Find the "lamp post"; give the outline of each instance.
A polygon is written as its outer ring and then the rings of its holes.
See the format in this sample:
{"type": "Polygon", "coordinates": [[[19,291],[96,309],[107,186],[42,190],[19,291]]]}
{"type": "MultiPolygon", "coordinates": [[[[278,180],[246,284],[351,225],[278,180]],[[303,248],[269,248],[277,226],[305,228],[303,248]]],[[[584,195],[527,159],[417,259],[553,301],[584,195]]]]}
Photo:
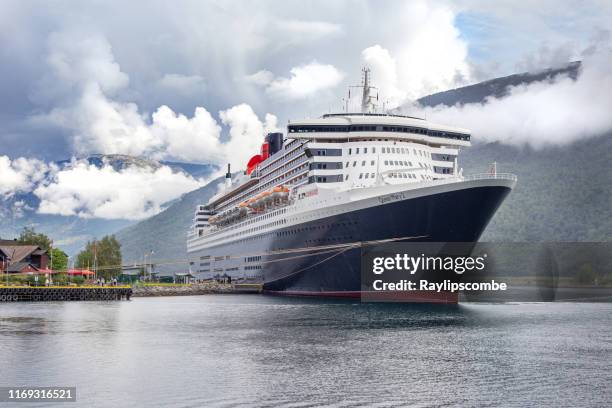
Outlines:
{"type": "Polygon", "coordinates": [[[2,259],[3,257],[2,264],[2,269],[6,276],[6,284],[8,287],[9,282],[8,275],[7,258],[6,255],[2,254],[2,259]]]}
{"type": "Polygon", "coordinates": [[[152,250],[150,250],[148,256],[149,254],[149,265],[148,263],[149,271],[149,281],[152,281],[152,256],[155,252],[152,250]]]}
{"type": "Polygon", "coordinates": [[[143,274],[142,278],[143,282],[146,281],[146,259],[147,255],[146,251],[143,255],[143,274]]]}

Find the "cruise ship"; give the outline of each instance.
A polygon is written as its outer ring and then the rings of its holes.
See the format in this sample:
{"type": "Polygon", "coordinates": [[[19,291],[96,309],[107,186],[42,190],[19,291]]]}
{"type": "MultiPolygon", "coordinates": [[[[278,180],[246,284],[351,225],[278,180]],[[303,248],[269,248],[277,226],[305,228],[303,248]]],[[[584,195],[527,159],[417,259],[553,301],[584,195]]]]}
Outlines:
{"type": "Polygon", "coordinates": [[[499,173],[494,166],[489,173],[464,176],[458,162],[459,150],[469,147],[471,136],[468,130],[429,122],[422,118],[376,112],[373,88],[369,83],[369,71],[365,68],[362,82],[361,111],[326,114],[319,118],[289,122],[285,133],[271,133],[266,135],[260,151],[249,160],[244,171],[232,177],[229,166],[222,191],[196,208],[194,222],[188,234],[187,245],[192,274],[201,279],[229,278],[233,281],[254,282],[263,285],[264,292],[291,295],[360,297],[361,293],[361,246],[385,242],[476,242],[502,202],[516,184],[516,175],[499,173]]]}

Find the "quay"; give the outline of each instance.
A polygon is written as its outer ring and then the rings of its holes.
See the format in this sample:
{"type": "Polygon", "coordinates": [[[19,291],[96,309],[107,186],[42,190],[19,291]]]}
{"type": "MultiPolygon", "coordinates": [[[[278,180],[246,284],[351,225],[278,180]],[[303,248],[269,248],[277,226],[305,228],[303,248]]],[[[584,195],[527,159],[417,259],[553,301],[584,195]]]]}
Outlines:
{"type": "Polygon", "coordinates": [[[53,286],[49,287],[17,286],[0,286],[0,302],[25,302],[48,301],[97,301],[104,300],[109,301],[130,300],[132,293],[132,288],[128,286],[115,286],[111,287],[89,286],[53,286]]]}
{"type": "Polygon", "coordinates": [[[262,293],[262,285],[258,284],[236,283],[230,284],[214,282],[208,282],[204,283],[182,284],[157,284],[153,283],[142,285],[135,285],[133,288],[133,297],[172,296],[188,296],[214,294],[255,294],[262,293]]]}

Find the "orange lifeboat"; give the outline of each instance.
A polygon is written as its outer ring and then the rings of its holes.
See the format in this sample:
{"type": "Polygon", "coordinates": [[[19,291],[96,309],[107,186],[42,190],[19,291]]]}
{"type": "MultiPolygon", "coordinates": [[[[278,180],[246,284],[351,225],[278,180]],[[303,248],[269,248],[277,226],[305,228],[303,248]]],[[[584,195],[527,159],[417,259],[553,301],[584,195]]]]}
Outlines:
{"type": "Polygon", "coordinates": [[[272,201],[273,196],[271,191],[263,191],[265,192],[261,193],[261,198],[266,204],[272,201]]]}
{"type": "Polygon", "coordinates": [[[273,194],[275,199],[283,200],[287,198],[289,192],[289,188],[285,186],[278,186],[273,189],[273,194]]]}

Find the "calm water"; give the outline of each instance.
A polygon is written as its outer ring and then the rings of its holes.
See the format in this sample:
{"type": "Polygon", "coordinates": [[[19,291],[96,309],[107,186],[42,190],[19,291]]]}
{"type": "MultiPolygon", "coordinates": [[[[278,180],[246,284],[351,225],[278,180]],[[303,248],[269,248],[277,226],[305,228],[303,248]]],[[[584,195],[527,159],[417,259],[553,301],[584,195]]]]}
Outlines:
{"type": "Polygon", "coordinates": [[[199,297],[137,298],[129,302],[95,303],[0,304],[0,385],[77,386],[77,402],[65,406],[148,406],[152,407],[255,406],[428,406],[445,404],[467,406],[610,406],[612,402],[612,304],[564,303],[473,304],[458,306],[425,306],[328,302],[255,296],[212,295],[199,297]]]}

